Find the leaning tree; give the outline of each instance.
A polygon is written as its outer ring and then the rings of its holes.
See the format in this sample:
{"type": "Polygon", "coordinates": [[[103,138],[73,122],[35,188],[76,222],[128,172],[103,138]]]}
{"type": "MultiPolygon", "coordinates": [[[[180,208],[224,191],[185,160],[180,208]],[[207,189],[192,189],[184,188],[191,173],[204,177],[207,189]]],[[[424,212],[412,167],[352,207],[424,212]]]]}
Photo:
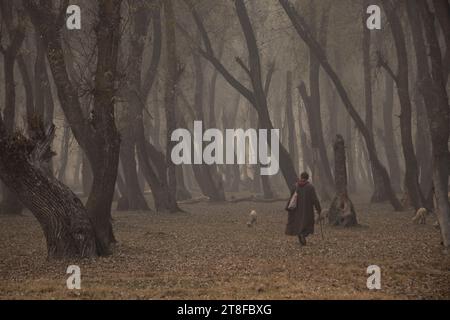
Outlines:
{"type": "Polygon", "coordinates": [[[51,1],[43,1],[25,0],[24,4],[35,28],[42,38],[46,51],[48,61],[55,83],[59,100],[65,116],[72,130],[74,136],[88,158],[93,174],[92,188],[86,204],[86,208],[95,233],[97,250],[100,255],[105,255],[111,253],[110,246],[115,241],[111,221],[111,207],[115,186],[119,159],[120,139],[116,126],[114,110],[118,80],[117,64],[121,31],[121,0],[101,0],[97,1],[98,9],[98,21],[95,29],[97,58],[94,80],[93,95],[93,107],[88,120],[84,116],[78,90],[69,77],[68,68],[61,37],[67,3],[66,1],[56,13],[51,1]]]}

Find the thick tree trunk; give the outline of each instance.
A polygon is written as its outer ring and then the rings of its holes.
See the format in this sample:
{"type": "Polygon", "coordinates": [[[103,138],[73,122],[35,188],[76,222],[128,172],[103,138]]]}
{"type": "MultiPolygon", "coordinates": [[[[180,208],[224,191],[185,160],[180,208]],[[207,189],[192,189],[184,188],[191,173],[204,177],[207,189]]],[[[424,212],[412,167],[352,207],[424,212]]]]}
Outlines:
{"type": "Polygon", "coordinates": [[[192,196],[185,184],[184,174],[184,170],[183,166],[180,165],[176,167],[177,185],[177,192],[176,190],[177,196],[177,200],[181,201],[185,200],[192,199],[192,196]]]}
{"type": "Polygon", "coordinates": [[[389,171],[394,191],[400,194],[401,190],[401,173],[399,160],[397,151],[396,142],[394,131],[393,120],[394,98],[394,82],[392,78],[385,72],[385,98],[383,111],[384,133],[384,146],[387,159],[389,167],[389,171]]]}
{"type": "Polygon", "coordinates": [[[336,194],[331,204],[329,211],[329,221],[330,225],[349,227],[357,225],[356,213],[352,202],[348,195],[347,188],[347,169],[345,145],[343,137],[341,135],[337,135],[334,143],[335,165],[335,178],[336,194]]]}
{"type": "Polygon", "coordinates": [[[445,83],[447,85],[450,78],[450,3],[446,0],[434,0],[433,3],[436,19],[439,23],[442,32],[444,36],[445,43],[445,47],[444,51],[442,55],[442,62],[443,68],[442,70],[445,83]]]}
{"type": "MultiPolygon", "coordinates": [[[[217,168],[215,165],[193,165],[194,174],[197,180],[202,193],[207,196],[213,201],[225,201],[225,194],[223,188],[221,188],[222,183],[218,184],[214,181],[218,181],[222,177],[218,177],[217,168]]],[[[204,111],[203,112],[204,104],[204,72],[200,57],[198,54],[194,54],[193,61],[194,61],[195,77],[195,94],[194,99],[195,117],[197,121],[202,121],[204,130],[205,130],[204,111]]]]}
{"type": "MultiPolygon", "coordinates": [[[[237,117],[239,110],[240,101],[241,95],[238,93],[236,93],[235,97],[232,104],[231,104],[229,109],[225,109],[223,112],[222,119],[223,129],[231,129],[236,125],[237,117]]],[[[226,189],[233,192],[239,192],[240,178],[240,170],[238,164],[234,164],[232,165],[226,165],[227,176],[226,177],[227,186],[226,189]]],[[[236,160],[236,156],[234,159],[236,160]]]]}
{"type": "MultiPolygon", "coordinates": [[[[5,93],[4,92],[5,102],[5,106],[3,112],[5,131],[11,135],[15,128],[16,112],[16,99],[15,86],[14,67],[18,51],[20,48],[24,38],[23,33],[20,29],[10,32],[12,38],[10,46],[3,52],[4,85],[5,93]]],[[[23,207],[14,191],[9,190],[7,186],[2,187],[3,195],[0,205],[0,214],[4,214],[17,215],[22,213],[23,207]]],[[[5,9],[2,5],[2,15],[6,14],[5,9]]]]}
{"type": "MultiPolygon", "coordinates": [[[[34,97],[33,86],[29,70],[23,54],[19,54],[17,57],[17,60],[22,80],[24,87],[26,103],[26,114],[27,122],[32,120],[34,116],[34,97]]],[[[27,129],[28,131],[31,124],[27,123],[27,129]]]]}
{"type": "Polygon", "coordinates": [[[13,190],[23,204],[30,210],[40,223],[47,241],[48,258],[77,258],[92,257],[96,255],[96,250],[94,238],[94,232],[86,210],[82,203],[70,189],[55,179],[44,174],[40,168],[44,162],[49,160],[51,156],[49,142],[53,133],[43,137],[41,141],[31,141],[22,136],[21,139],[7,134],[0,116],[0,177],[10,190],[13,190]],[[29,154],[27,153],[31,146],[33,151],[29,154]]]}
{"type": "MultiPolygon", "coordinates": [[[[308,95],[305,84],[302,81],[298,88],[300,95],[302,98],[305,109],[307,115],[310,132],[312,157],[312,169],[313,177],[316,181],[316,187],[318,188],[320,195],[323,200],[330,200],[334,182],[329,182],[329,178],[327,172],[331,173],[327,154],[324,140],[323,133],[319,111],[317,111],[318,105],[312,103],[312,95],[308,95]],[[329,170],[325,169],[328,167],[329,170]]],[[[310,83],[318,82],[318,78],[315,76],[310,77],[315,80],[310,80],[310,83]]],[[[311,86],[310,92],[315,91],[311,86]]],[[[310,70],[316,68],[310,66],[310,70]]],[[[316,103],[321,101],[316,99],[316,103]]]]}
{"type": "Polygon", "coordinates": [[[82,166],[81,170],[83,194],[87,198],[91,192],[93,179],[92,170],[89,161],[85,155],[83,151],[82,154],[82,166]]]}
{"type": "Polygon", "coordinates": [[[127,197],[127,206],[121,208],[122,211],[132,211],[149,210],[149,208],[144,197],[143,193],[143,189],[140,188],[137,172],[137,165],[135,155],[135,144],[132,137],[129,136],[130,139],[122,139],[120,154],[120,158],[124,172],[125,192],[122,196],[127,197]]]}
{"type": "MultiPolygon", "coordinates": [[[[252,188],[251,192],[258,194],[262,193],[261,192],[262,182],[260,174],[260,167],[258,164],[250,165],[249,166],[252,173],[253,171],[252,188]]],[[[258,128],[258,118],[257,114],[253,112],[249,112],[249,127],[252,128],[258,128]]],[[[247,106],[247,108],[251,109],[251,106],[247,106]]]]}
{"type": "Polygon", "coordinates": [[[312,152],[310,148],[310,143],[308,143],[308,140],[307,135],[303,127],[303,123],[301,119],[303,118],[303,112],[301,107],[301,103],[299,103],[298,106],[298,112],[300,116],[299,124],[300,130],[300,141],[302,154],[303,166],[300,171],[307,171],[307,168],[310,168],[312,170],[313,167],[312,152]]]}
{"type": "Polygon", "coordinates": [[[78,148],[77,147],[75,165],[73,175],[73,182],[72,180],[74,190],[82,190],[81,178],[81,171],[83,159],[82,151],[78,148]]]}
{"type": "Polygon", "coordinates": [[[166,37],[166,51],[167,49],[166,62],[167,74],[165,82],[165,92],[164,101],[166,121],[166,161],[168,189],[168,197],[176,200],[170,202],[170,207],[168,208],[170,212],[176,212],[180,210],[176,202],[177,181],[176,176],[176,168],[169,155],[175,144],[171,139],[171,135],[174,130],[176,130],[176,104],[177,106],[176,95],[177,90],[176,87],[180,73],[176,49],[176,44],[175,27],[176,23],[172,0],[168,0],[164,2],[165,27],[166,37]]]}
{"type": "Polygon", "coordinates": [[[143,108],[141,99],[146,100],[146,97],[142,99],[141,88],[142,58],[144,50],[145,40],[149,23],[150,23],[151,11],[147,9],[143,0],[137,0],[130,8],[132,18],[132,29],[133,35],[130,40],[130,51],[128,59],[127,78],[127,84],[125,96],[129,106],[124,111],[121,136],[122,140],[121,147],[120,158],[124,174],[124,179],[126,187],[126,193],[121,196],[128,198],[126,203],[129,206],[121,207],[122,210],[149,210],[143,194],[143,190],[140,186],[137,173],[136,152],[136,122],[143,122],[143,108]]]}
{"type": "MultiPolygon", "coordinates": [[[[365,111],[366,119],[366,125],[369,132],[373,139],[373,109],[372,86],[372,71],[370,59],[371,45],[371,31],[367,28],[366,23],[367,18],[366,9],[369,4],[366,0],[363,6],[362,22],[363,30],[362,49],[363,47],[363,60],[364,82],[365,111]]],[[[383,181],[380,174],[377,170],[376,166],[371,165],[373,181],[374,183],[374,190],[371,199],[372,204],[386,201],[388,197],[383,186],[383,181]]]]}
{"type": "Polygon", "coordinates": [[[417,158],[419,173],[419,179],[421,191],[424,197],[424,207],[425,207],[431,210],[433,208],[432,189],[432,151],[430,131],[429,129],[426,111],[423,98],[418,91],[415,101],[416,113],[416,142],[417,158]]]}
{"type": "Polygon", "coordinates": [[[288,136],[288,149],[290,154],[292,158],[295,162],[295,168],[298,168],[298,158],[296,144],[296,137],[294,117],[293,111],[292,96],[292,72],[288,71],[286,75],[286,112],[287,116],[288,136]]]}
{"type": "Polygon", "coordinates": [[[403,209],[392,188],[389,176],[386,170],[380,161],[376,149],[375,144],[367,128],[352,103],[341,81],[328,61],[325,53],[318,42],[311,35],[303,19],[289,2],[288,0],[279,0],[279,1],[295,28],[298,34],[312,50],[318,59],[324,70],[328,75],[335,86],[347,110],[348,111],[365,140],[371,162],[377,169],[382,179],[390,201],[395,210],[399,211],[403,209]]]}
{"type": "Polygon", "coordinates": [[[45,100],[44,93],[45,95],[44,86],[44,79],[43,74],[45,71],[45,47],[41,38],[37,32],[35,35],[36,49],[36,58],[34,66],[34,84],[35,92],[34,90],[35,102],[35,114],[34,116],[44,120],[45,106],[45,100]]]}
{"type": "Polygon", "coordinates": [[[427,114],[427,109],[431,108],[436,102],[432,89],[429,67],[425,63],[428,59],[426,50],[424,43],[423,24],[416,4],[411,4],[407,9],[409,21],[411,27],[412,35],[416,56],[417,78],[417,84],[418,89],[415,97],[417,125],[416,140],[417,158],[420,171],[420,187],[425,199],[425,207],[431,210],[434,206],[433,201],[432,181],[433,177],[433,165],[432,144],[429,144],[432,140],[427,114]]]}
{"type": "Polygon", "coordinates": [[[117,211],[124,211],[129,207],[128,204],[128,200],[126,196],[127,192],[126,186],[121,172],[120,163],[119,166],[116,182],[116,193],[118,193],[117,206],[117,211]]]}
{"type": "MultiPolygon", "coordinates": [[[[151,190],[155,205],[156,212],[170,212],[176,205],[176,197],[170,196],[168,188],[167,179],[165,175],[166,169],[166,163],[164,155],[151,144],[147,141],[146,141],[144,136],[138,133],[137,142],[137,147],[139,162],[147,182],[151,190]]],[[[144,129],[138,129],[138,132],[142,131],[144,129]]]]}
{"type": "Polygon", "coordinates": [[[111,253],[111,244],[115,242],[111,221],[111,207],[114,194],[119,161],[120,145],[120,138],[115,123],[114,111],[116,90],[115,85],[118,56],[118,49],[120,37],[120,16],[121,0],[101,0],[99,4],[99,24],[96,30],[98,50],[98,57],[95,80],[94,104],[92,126],[97,129],[94,138],[96,142],[96,150],[91,150],[88,154],[93,173],[92,189],[86,204],[87,210],[94,227],[97,249],[100,255],[106,255],[111,253]]]}

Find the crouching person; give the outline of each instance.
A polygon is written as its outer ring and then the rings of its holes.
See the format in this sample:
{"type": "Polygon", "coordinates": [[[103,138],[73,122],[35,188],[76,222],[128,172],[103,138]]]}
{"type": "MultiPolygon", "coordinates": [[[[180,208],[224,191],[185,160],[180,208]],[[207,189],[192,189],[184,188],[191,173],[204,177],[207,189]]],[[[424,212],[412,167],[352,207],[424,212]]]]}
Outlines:
{"type": "Polygon", "coordinates": [[[306,237],[309,235],[314,233],[314,225],[315,221],[314,212],[314,208],[320,215],[321,211],[321,207],[314,186],[309,181],[309,173],[303,172],[291,192],[291,196],[286,207],[288,214],[288,219],[285,234],[289,236],[297,236],[301,245],[306,245],[306,237]]]}

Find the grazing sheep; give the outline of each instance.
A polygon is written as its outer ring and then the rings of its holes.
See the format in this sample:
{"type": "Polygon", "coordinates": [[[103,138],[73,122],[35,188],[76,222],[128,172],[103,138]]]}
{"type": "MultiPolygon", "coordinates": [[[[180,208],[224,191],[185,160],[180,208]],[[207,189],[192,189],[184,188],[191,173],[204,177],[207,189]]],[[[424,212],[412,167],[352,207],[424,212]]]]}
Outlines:
{"type": "Polygon", "coordinates": [[[421,208],[419,209],[418,209],[415,216],[413,217],[412,221],[417,224],[426,224],[426,217],[428,213],[427,209],[425,208],[421,208]]]}
{"type": "Polygon", "coordinates": [[[253,227],[252,226],[257,224],[257,214],[255,210],[252,210],[249,215],[249,221],[247,222],[247,226],[249,227],[253,227]]]}

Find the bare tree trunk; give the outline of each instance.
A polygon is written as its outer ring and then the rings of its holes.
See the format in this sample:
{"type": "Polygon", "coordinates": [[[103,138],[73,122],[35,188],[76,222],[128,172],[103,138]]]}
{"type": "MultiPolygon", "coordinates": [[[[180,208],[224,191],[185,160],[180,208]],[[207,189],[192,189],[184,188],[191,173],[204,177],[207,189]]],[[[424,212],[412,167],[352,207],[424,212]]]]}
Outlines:
{"type": "Polygon", "coordinates": [[[130,8],[133,23],[131,27],[133,35],[130,40],[130,49],[127,66],[127,78],[128,80],[124,95],[128,103],[128,108],[126,108],[123,121],[122,138],[120,157],[124,173],[124,177],[126,188],[126,194],[122,195],[126,197],[128,206],[123,207],[122,210],[150,210],[143,195],[143,190],[140,186],[137,173],[136,152],[137,129],[143,129],[143,126],[135,124],[143,121],[143,104],[147,97],[142,97],[141,88],[142,88],[141,79],[142,61],[147,31],[151,16],[151,11],[146,8],[145,2],[141,0],[136,0],[130,8]]]}
{"type": "Polygon", "coordinates": [[[12,189],[23,204],[30,210],[40,223],[47,243],[48,258],[81,258],[96,256],[96,249],[93,229],[86,210],[82,203],[70,189],[55,179],[44,174],[40,168],[42,164],[50,159],[51,154],[49,145],[52,133],[42,137],[41,141],[31,141],[22,136],[21,140],[13,139],[6,131],[3,122],[0,116],[0,177],[11,191],[12,189]],[[29,146],[33,146],[32,153],[27,153],[29,146]]]}
{"type": "Polygon", "coordinates": [[[120,17],[121,0],[100,0],[99,5],[99,24],[96,30],[98,50],[98,57],[95,80],[94,104],[92,126],[96,128],[95,137],[97,146],[96,150],[90,150],[88,156],[93,172],[93,178],[92,189],[86,204],[89,216],[93,224],[95,232],[97,249],[100,255],[106,255],[111,253],[110,245],[115,242],[111,221],[111,206],[114,195],[120,149],[120,138],[115,123],[114,110],[116,89],[115,88],[116,71],[118,58],[118,48],[120,40],[120,17]]]}
{"type": "Polygon", "coordinates": [[[344,140],[341,135],[337,135],[334,143],[335,165],[335,176],[336,194],[331,204],[329,211],[329,222],[331,225],[349,227],[357,225],[356,213],[352,202],[348,195],[347,186],[347,169],[345,146],[344,140]]]}
{"type": "MultiPolygon", "coordinates": [[[[303,103],[307,115],[310,132],[312,157],[312,162],[313,178],[317,180],[316,186],[318,187],[320,195],[323,200],[327,200],[331,199],[332,186],[334,183],[330,184],[328,181],[329,178],[327,174],[328,171],[326,167],[331,171],[329,164],[323,134],[319,110],[318,109],[317,100],[315,105],[312,101],[312,95],[308,95],[305,85],[302,81],[298,89],[304,103],[303,103]],[[327,160],[323,160],[325,156],[327,160]]],[[[319,80],[310,80],[310,84],[319,80]]],[[[312,85],[310,91],[313,92],[312,85]]],[[[315,79],[315,76],[311,77],[315,79]]]]}
{"type": "MultiPolygon", "coordinates": [[[[5,98],[3,114],[5,131],[9,134],[12,134],[15,128],[16,114],[16,101],[15,84],[14,69],[16,58],[22,45],[24,38],[24,27],[21,20],[17,26],[13,26],[12,16],[13,12],[12,7],[12,2],[4,1],[0,1],[0,9],[3,20],[4,19],[10,40],[8,45],[5,49],[0,45],[0,51],[3,55],[4,85],[4,100],[5,98]]],[[[22,213],[23,207],[14,191],[12,191],[6,186],[2,186],[3,196],[2,201],[0,204],[0,214],[6,214],[17,215],[22,213]]]]}
{"type": "MultiPolygon", "coordinates": [[[[202,191],[203,194],[207,196],[213,201],[225,201],[225,195],[221,181],[221,177],[218,177],[217,168],[215,165],[198,165],[194,164],[193,166],[194,174],[202,191]]],[[[204,106],[204,73],[201,59],[198,54],[194,54],[193,58],[195,73],[195,93],[194,102],[195,116],[196,120],[202,121],[204,130],[205,130],[205,119],[203,110],[204,106]]]]}
{"type": "Polygon", "coordinates": [[[191,194],[187,188],[185,182],[183,170],[183,166],[180,165],[176,167],[177,185],[177,200],[187,200],[192,198],[191,194]]]}
{"type": "Polygon", "coordinates": [[[124,172],[124,179],[126,188],[126,192],[123,196],[127,197],[127,206],[121,208],[121,210],[126,211],[148,211],[149,208],[144,197],[143,190],[140,186],[137,173],[137,167],[135,147],[134,137],[127,136],[131,139],[124,138],[127,135],[122,135],[123,138],[121,146],[120,157],[124,172]]]}
{"type": "MultiPolygon", "coordinates": [[[[177,182],[176,175],[176,169],[174,164],[171,160],[169,155],[174,146],[174,143],[171,139],[171,134],[176,128],[176,91],[176,85],[180,76],[180,72],[176,50],[176,45],[175,28],[176,24],[174,10],[173,12],[172,0],[168,0],[164,2],[164,6],[166,39],[167,60],[166,61],[167,73],[165,87],[165,96],[164,100],[166,120],[166,162],[168,182],[168,197],[176,199],[177,182]]],[[[175,201],[171,201],[170,204],[172,205],[169,209],[170,212],[175,212],[180,211],[175,201]]]]}
{"type": "Polygon", "coordinates": [[[82,167],[81,172],[82,178],[83,196],[88,197],[91,192],[93,180],[92,170],[88,159],[84,153],[83,151],[82,154],[82,167]]]}
{"type": "Polygon", "coordinates": [[[293,111],[292,98],[292,72],[288,71],[286,75],[286,112],[287,116],[288,136],[288,149],[292,159],[295,161],[295,168],[298,169],[298,158],[296,144],[296,137],[294,117],[293,111]]]}
{"type": "MultiPolygon", "coordinates": [[[[17,60],[22,80],[24,86],[26,103],[26,116],[27,120],[32,120],[34,115],[34,97],[33,86],[29,70],[23,54],[19,54],[17,57],[17,60]]],[[[27,123],[27,129],[28,131],[31,124],[27,123]]]]}
{"type": "Polygon", "coordinates": [[[311,145],[308,142],[307,135],[303,127],[303,124],[302,120],[303,116],[303,112],[301,106],[301,102],[299,102],[298,107],[298,112],[300,116],[299,124],[300,130],[300,140],[302,156],[303,164],[303,168],[299,171],[307,171],[307,168],[313,168],[312,152],[309,146],[311,145]]]}
{"type": "MultiPolygon", "coordinates": [[[[222,121],[224,129],[231,129],[236,123],[237,117],[239,110],[240,101],[241,95],[237,92],[232,104],[230,105],[230,109],[224,109],[222,117],[222,121]]],[[[240,178],[240,172],[239,165],[235,163],[235,164],[226,166],[227,176],[227,190],[234,192],[239,192],[240,178]]],[[[270,189],[266,191],[270,192],[270,189]]],[[[236,160],[236,156],[234,159],[236,160]]],[[[264,189],[264,183],[263,186],[264,189]]]]}
{"type": "MultiPolygon", "coordinates": [[[[423,206],[423,196],[419,186],[417,161],[412,140],[412,130],[411,126],[412,118],[412,114],[409,87],[409,82],[408,59],[405,38],[401,23],[395,8],[387,2],[382,2],[383,6],[390,24],[396,49],[398,70],[396,74],[391,70],[389,72],[393,77],[397,85],[397,90],[401,106],[400,123],[402,146],[406,169],[405,176],[405,184],[409,198],[412,204],[416,210],[423,206]]],[[[386,63],[382,63],[384,67],[389,69],[386,63]]]]}
{"type": "MultiPolygon", "coordinates": [[[[371,31],[367,28],[366,23],[367,16],[366,9],[369,4],[367,0],[365,0],[363,5],[362,16],[363,37],[362,41],[363,57],[364,83],[365,110],[366,120],[366,126],[373,140],[373,109],[372,86],[372,71],[370,59],[371,45],[371,31]]],[[[373,193],[371,198],[371,202],[376,203],[383,202],[388,199],[388,195],[386,194],[386,190],[383,186],[383,181],[380,174],[377,170],[377,167],[371,164],[372,174],[374,185],[373,193]]]]}
{"type": "Polygon", "coordinates": [[[82,189],[81,181],[80,177],[81,173],[81,170],[83,159],[82,151],[78,148],[77,147],[76,155],[76,159],[73,176],[73,186],[75,190],[79,190],[82,189]]]}
{"type": "Polygon", "coordinates": [[[39,34],[35,32],[36,54],[36,58],[34,66],[34,84],[35,92],[34,90],[35,102],[35,112],[34,116],[38,118],[43,120],[45,115],[45,80],[44,73],[46,73],[45,66],[45,47],[41,38],[39,34]]]}
{"type": "Polygon", "coordinates": [[[346,130],[345,135],[347,143],[346,152],[346,158],[348,159],[347,163],[348,163],[347,169],[348,173],[348,191],[351,193],[356,192],[357,188],[355,168],[355,148],[354,144],[356,140],[352,133],[352,125],[350,116],[346,115],[345,120],[346,118],[346,130]]]}
{"type": "Polygon", "coordinates": [[[401,173],[399,160],[396,145],[396,141],[394,131],[393,120],[394,98],[394,83],[392,78],[385,72],[385,98],[383,111],[384,133],[384,146],[387,159],[388,163],[391,180],[393,184],[393,188],[397,193],[401,192],[401,178],[400,173],[401,173]]]}
{"type": "Polygon", "coordinates": [[[432,179],[432,151],[430,131],[429,129],[426,111],[423,99],[418,90],[417,92],[415,101],[416,113],[416,142],[417,158],[419,173],[419,179],[421,191],[424,197],[424,207],[425,207],[431,210],[433,208],[432,179]]]}
{"type": "Polygon", "coordinates": [[[445,44],[445,50],[443,53],[442,58],[443,70],[442,70],[445,83],[447,85],[450,78],[450,3],[446,0],[433,0],[433,5],[435,9],[434,12],[436,16],[436,20],[438,21],[444,36],[445,44]]]}
{"type": "Polygon", "coordinates": [[[416,4],[407,6],[408,18],[411,27],[412,35],[416,56],[417,78],[416,85],[418,89],[415,98],[417,124],[416,141],[417,157],[420,173],[420,186],[425,199],[425,207],[431,210],[434,206],[433,201],[433,188],[432,184],[433,174],[433,161],[432,146],[430,143],[432,139],[430,132],[429,122],[427,116],[427,109],[434,108],[430,106],[436,103],[435,98],[432,93],[429,67],[425,63],[428,58],[424,44],[423,23],[416,4]]]}

